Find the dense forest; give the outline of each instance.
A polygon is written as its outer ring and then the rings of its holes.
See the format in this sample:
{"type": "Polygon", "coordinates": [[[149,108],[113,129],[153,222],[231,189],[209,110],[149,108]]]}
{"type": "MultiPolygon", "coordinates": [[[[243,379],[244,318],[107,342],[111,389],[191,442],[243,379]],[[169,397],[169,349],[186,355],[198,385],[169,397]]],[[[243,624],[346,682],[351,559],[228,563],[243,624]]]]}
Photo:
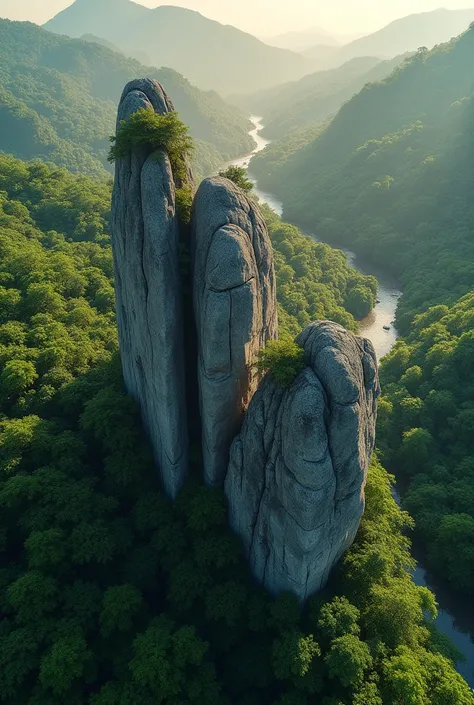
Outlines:
{"type": "Polygon", "coordinates": [[[0,150],[24,159],[39,158],[90,176],[106,176],[109,136],[115,131],[116,105],[125,84],[140,75],[154,78],[166,85],[184,122],[189,125],[196,144],[194,164],[198,176],[215,172],[222,162],[252,149],[253,141],[248,134],[251,125],[239,110],[229,105],[215,93],[200,91],[174,70],[166,68],[147,68],[135,60],[97,44],[55,35],[32,24],[0,20],[0,117],[2,128],[0,135],[0,150]]]}
{"type": "Polygon", "coordinates": [[[387,267],[403,284],[404,294],[397,321],[403,333],[408,329],[412,315],[430,304],[444,303],[468,292],[474,285],[474,245],[470,236],[474,215],[471,196],[473,180],[471,153],[466,144],[473,144],[473,115],[471,62],[474,45],[474,28],[459,38],[430,52],[421,50],[384,81],[368,85],[341,109],[337,116],[312,141],[296,151],[283,142],[281,153],[277,142],[252,161],[252,171],[259,179],[260,186],[274,189],[284,202],[285,214],[290,220],[306,226],[320,239],[352,247],[369,258],[387,267]]]}
{"type": "MultiPolygon", "coordinates": [[[[436,609],[432,593],[413,584],[406,529],[411,522],[392,500],[388,476],[375,459],[367,488],[367,510],[356,542],[344,559],[325,592],[312,599],[302,614],[295,599],[283,593],[276,601],[252,583],[237,542],[227,528],[225,503],[219,491],[204,488],[193,478],[173,506],[163,497],[133,402],[123,393],[115,330],[111,248],[108,233],[110,186],[36,162],[25,163],[4,155],[0,159],[1,322],[0,519],[1,552],[0,701],[12,705],[144,705],[153,704],[320,705],[471,705],[471,692],[450,662],[458,656],[431,627],[436,609]]],[[[340,255],[323,246],[318,251],[320,297],[325,302],[321,315],[344,315],[334,292],[338,277],[346,291],[351,272],[340,255]]],[[[291,244],[295,251],[277,266],[297,278],[312,246],[306,239],[298,248],[296,229],[274,222],[270,225],[280,258],[291,244]]],[[[372,290],[373,280],[361,277],[356,284],[372,290]]]]}
{"type": "Polygon", "coordinates": [[[457,590],[470,595],[474,594],[474,372],[474,293],[471,292],[452,305],[438,305],[415,317],[408,335],[396,345],[383,364],[382,377],[385,393],[380,408],[378,441],[388,467],[396,468],[401,480],[408,488],[405,498],[405,506],[416,519],[417,529],[426,545],[429,564],[457,590]]]}
{"type": "Polygon", "coordinates": [[[473,144],[474,107],[471,69],[474,50],[474,26],[458,38],[429,52],[423,48],[383,82],[370,85],[343,107],[334,120],[323,126],[315,139],[296,150],[277,142],[251,164],[264,186],[275,188],[283,198],[286,216],[307,226],[321,239],[346,245],[387,268],[399,278],[404,293],[397,312],[397,327],[403,336],[381,367],[385,393],[381,403],[379,439],[383,460],[400,479],[406,508],[412,513],[431,567],[457,591],[474,595],[474,505],[471,500],[473,431],[470,420],[473,415],[472,350],[474,267],[473,144]]]}

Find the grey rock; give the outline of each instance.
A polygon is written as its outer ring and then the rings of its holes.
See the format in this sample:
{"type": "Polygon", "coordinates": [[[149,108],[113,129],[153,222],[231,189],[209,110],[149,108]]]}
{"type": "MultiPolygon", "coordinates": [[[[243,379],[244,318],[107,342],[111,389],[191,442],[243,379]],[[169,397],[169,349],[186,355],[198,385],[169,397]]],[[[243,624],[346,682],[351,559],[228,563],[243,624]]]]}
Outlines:
{"type": "Polygon", "coordinates": [[[257,580],[273,593],[288,590],[304,600],[326,584],[331,570],[354,540],[364,509],[364,490],[368,468],[375,441],[376,406],[380,390],[375,352],[370,342],[347,332],[337,324],[325,321],[311,324],[296,340],[305,350],[307,366],[287,389],[280,387],[270,373],[266,375],[251,402],[240,433],[233,442],[225,485],[232,529],[241,536],[252,571],[257,580]]]}
{"type": "MultiPolygon", "coordinates": [[[[188,446],[183,355],[183,323],[180,276],[178,261],[179,230],[175,201],[175,187],[170,164],[166,153],[144,146],[134,150],[132,154],[117,160],[112,208],[112,240],[115,269],[116,308],[122,366],[126,388],[139,404],[145,427],[151,442],[166,493],[174,498],[184,482],[188,464],[188,446]]],[[[159,82],[147,79],[129,82],[123,93],[118,110],[118,127],[140,108],[147,108],[163,115],[174,108],[159,82]]]]}
{"type": "Polygon", "coordinates": [[[265,224],[255,204],[229,180],[219,177],[203,181],[196,195],[193,210],[191,234],[193,263],[193,298],[198,341],[198,369],[204,472],[206,484],[222,486],[227,470],[231,443],[241,427],[244,414],[258,385],[258,376],[254,366],[259,350],[278,335],[276,289],[272,247],[265,224]]]}

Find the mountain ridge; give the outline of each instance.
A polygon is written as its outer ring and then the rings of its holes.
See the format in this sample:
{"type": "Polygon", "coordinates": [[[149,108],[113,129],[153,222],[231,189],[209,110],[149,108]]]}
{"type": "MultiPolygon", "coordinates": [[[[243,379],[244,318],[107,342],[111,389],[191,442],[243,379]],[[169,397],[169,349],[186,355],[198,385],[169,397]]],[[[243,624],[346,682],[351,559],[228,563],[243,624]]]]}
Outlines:
{"type": "MultiPolygon", "coordinates": [[[[343,63],[352,58],[359,56],[377,56],[381,58],[392,58],[403,53],[415,51],[425,45],[429,50],[436,45],[447,41],[465,31],[474,19],[474,7],[470,9],[452,10],[444,8],[407,15],[393,21],[376,31],[347,43],[335,52],[331,53],[326,62],[328,67],[343,63]]],[[[305,51],[306,55],[311,56],[311,47],[305,51]]]]}
{"type": "Polygon", "coordinates": [[[12,130],[1,130],[0,148],[27,159],[38,157],[72,169],[95,175],[106,175],[109,137],[115,130],[115,105],[125,82],[143,73],[172,88],[178,109],[196,141],[201,173],[212,173],[221,163],[252,149],[253,142],[248,133],[250,122],[214,92],[202,92],[173,69],[146,67],[136,60],[114,52],[103,45],[53,34],[33,24],[0,20],[0,58],[2,65],[0,76],[1,101],[0,110],[4,120],[8,120],[12,130]]]}
{"type": "Polygon", "coordinates": [[[154,65],[169,66],[185,76],[193,83],[203,89],[215,89],[223,95],[260,89],[281,81],[300,77],[312,69],[311,61],[299,54],[283,49],[268,46],[252,35],[230,25],[224,25],[208,18],[196,11],[170,5],[164,5],[151,9],[126,0],[121,0],[119,11],[115,6],[113,14],[108,9],[109,0],[101,0],[99,5],[94,4],[94,11],[89,11],[90,0],[77,0],[73,4],[48,21],[44,26],[46,30],[75,37],[85,34],[93,34],[117,45],[123,52],[134,53],[138,49],[147,53],[154,65]]]}

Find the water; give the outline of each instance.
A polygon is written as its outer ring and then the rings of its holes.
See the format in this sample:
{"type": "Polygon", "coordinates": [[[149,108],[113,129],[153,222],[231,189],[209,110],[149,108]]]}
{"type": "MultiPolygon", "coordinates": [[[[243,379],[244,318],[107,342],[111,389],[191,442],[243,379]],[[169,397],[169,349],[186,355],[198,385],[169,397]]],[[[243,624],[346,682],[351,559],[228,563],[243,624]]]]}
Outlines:
{"type": "MultiPolygon", "coordinates": [[[[374,267],[367,265],[351,251],[341,248],[346,254],[349,264],[364,274],[372,274],[378,279],[379,289],[377,303],[372,312],[360,322],[360,330],[373,344],[377,355],[379,359],[390,351],[397,338],[397,332],[394,326],[394,321],[398,300],[401,294],[393,280],[385,273],[379,270],[375,271],[374,267]]],[[[261,151],[268,145],[270,141],[260,136],[259,132],[263,127],[262,118],[253,115],[250,119],[255,128],[249,133],[258,145],[252,153],[235,160],[230,163],[248,169],[248,176],[255,185],[254,190],[260,201],[269,205],[280,217],[283,212],[283,203],[273,195],[258,188],[257,182],[251,172],[251,160],[253,155],[261,151]]]]}
{"type": "MultiPolygon", "coordinates": [[[[468,601],[460,599],[455,596],[423,567],[423,554],[415,543],[413,552],[418,564],[413,576],[417,585],[429,587],[435,594],[439,605],[439,611],[436,624],[440,631],[448,635],[457,648],[466,656],[466,662],[458,664],[457,668],[470,686],[474,688],[474,611],[468,601]]],[[[398,300],[402,294],[397,287],[396,282],[379,269],[362,261],[356,254],[348,250],[344,250],[351,265],[361,273],[375,275],[379,284],[378,300],[375,308],[367,317],[360,322],[360,331],[372,341],[379,359],[390,352],[398,336],[394,323],[398,300]]],[[[262,119],[256,115],[250,118],[255,128],[249,133],[253,137],[257,145],[254,152],[231,162],[231,164],[249,169],[248,175],[255,185],[254,191],[261,201],[267,204],[281,217],[283,211],[283,203],[271,194],[261,190],[251,172],[251,160],[253,155],[261,151],[268,145],[270,141],[260,136],[259,132],[263,128],[262,119]]],[[[400,496],[394,487],[393,496],[400,505],[400,496]]]]}
{"type": "MultiPolygon", "coordinates": [[[[413,546],[412,553],[418,564],[413,574],[413,579],[417,585],[427,587],[435,594],[438,605],[438,614],[435,623],[439,630],[449,636],[452,642],[464,655],[466,660],[457,664],[457,670],[473,689],[474,685],[474,614],[470,600],[460,598],[452,593],[447,586],[442,584],[439,579],[432,575],[429,570],[425,569],[422,564],[424,556],[422,550],[415,542],[413,546]]],[[[400,495],[396,488],[392,488],[392,493],[395,500],[400,506],[401,502],[400,495]]]]}

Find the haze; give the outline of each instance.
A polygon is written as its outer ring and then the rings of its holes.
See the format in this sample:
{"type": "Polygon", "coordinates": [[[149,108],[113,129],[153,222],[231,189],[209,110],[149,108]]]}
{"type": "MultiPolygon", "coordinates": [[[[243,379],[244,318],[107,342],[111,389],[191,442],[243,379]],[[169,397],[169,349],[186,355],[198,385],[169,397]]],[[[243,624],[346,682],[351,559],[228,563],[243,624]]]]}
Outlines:
{"type": "MultiPolygon", "coordinates": [[[[404,15],[436,9],[440,5],[434,0],[399,0],[395,2],[383,2],[372,0],[361,0],[356,4],[351,0],[334,0],[330,3],[307,0],[294,0],[290,3],[286,0],[192,0],[163,3],[158,3],[154,0],[141,0],[141,4],[154,8],[159,4],[173,4],[199,11],[203,14],[220,22],[233,25],[251,33],[265,36],[317,26],[323,27],[336,35],[349,35],[374,31],[393,20],[404,15]]],[[[41,24],[72,3],[68,0],[0,0],[0,16],[18,20],[28,20],[41,24]]],[[[445,0],[442,6],[452,10],[473,7],[474,0],[463,2],[459,0],[445,0]]]]}

